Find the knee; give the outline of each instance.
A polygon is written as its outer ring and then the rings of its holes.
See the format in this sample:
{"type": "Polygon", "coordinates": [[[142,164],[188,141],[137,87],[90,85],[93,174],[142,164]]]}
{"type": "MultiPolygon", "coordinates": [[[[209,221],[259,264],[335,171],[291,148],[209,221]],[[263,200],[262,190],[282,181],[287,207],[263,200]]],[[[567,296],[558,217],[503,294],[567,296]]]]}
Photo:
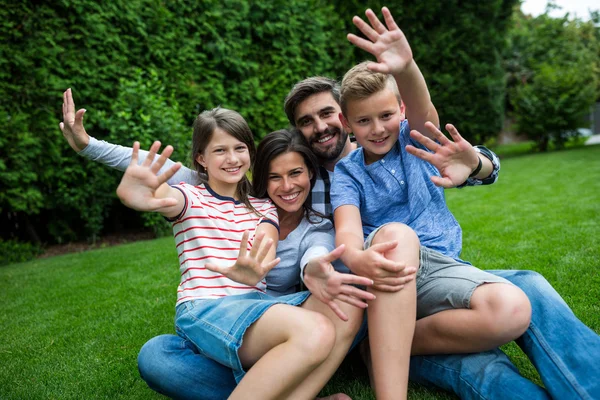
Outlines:
{"type": "Polygon", "coordinates": [[[152,388],[156,387],[155,382],[161,379],[164,375],[164,368],[166,368],[165,360],[168,356],[164,346],[165,343],[168,343],[173,335],[162,335],[151,339],[142,346],[138,355],[138,368],[141,378],[152,388]]]}
{"type": "Polygon", "coordinates": [[[336,330],[333,324],[329,318],[317,312],[311,312],[310,315],[302,325],[302,329],[296,331],[296,342],[302,354],[306,356],[311,364],[317,365],[323,362],[330,354],[336,342],[336,330]]]}
{"type": "Polygon", "coordinates": [[[397,240],[400,245],[413,246],[419,246],[419,240],[417,234],[408,226],[404,224],[400,223],[391,223],[382,227],[377,233],[375,237],[375,241],[379,243],[397,240]]]}
{"type": "Polygon", "coordinates": [[[512,285],[498,283],[485,285],[487,292],[480,302],[482,312],[485,316],[491,335],[499,338],[506,342],[511,341],[519,337],[528,329],[531,319],[531,305],[528,298],[523,291],[512,285]]]}

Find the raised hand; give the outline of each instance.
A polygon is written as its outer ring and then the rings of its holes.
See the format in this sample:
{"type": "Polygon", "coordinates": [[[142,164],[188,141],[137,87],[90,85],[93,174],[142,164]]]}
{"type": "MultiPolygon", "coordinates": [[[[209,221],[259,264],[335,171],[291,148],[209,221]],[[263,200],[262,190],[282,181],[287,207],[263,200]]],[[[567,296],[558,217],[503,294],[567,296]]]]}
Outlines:
{"type": "Polygon", "coordinates": [[[383,6],[382,11],[386,26],[384,26],[371,9],[366,10],[366,15],[370,23],[370,25],[357,16],[353,17],[353,23],[368,39],[364,39],[352,34],[347,35],[348,40],[356,46],[370,53],[376,57],[377,63],[372,62],[368,64],[368,68],[376,72],[395,75],[402,73],[405,69],[413,60],[413,56],[412,51],[406,38],[395,22],[388,8],[383,6]]]}
{"type": "Polygon", "coordinates": [[[236,262],[231,266],[219,266],[208,262],[205,266],[208,270],[219,273],[234,281],[251,286],[255,285],[274,267],[280,262],[280,257],[268,262],[265,260],[268,253],[273,244],[273,240],[269,239],[263,243],[264,236],[264,232],[258,233],[256,237],[252,248],[249,253],[247,252],[249,234],[247,230],[243,234],[240,246],[240,250],[236,262]]]}
{"type": "Polygon", "coordinates": [[[395,248],[399,242],[392,241],[390,242],[380,243],[373,245],[366,250],[357,253],[354,261],[352,270],[355,274],[372,279],[374,283],[373,288],[381,291],[390,292],[396,292],[403,289],[405,284],[411,281],[415,278],[417,268],[405,265],[401,263],[395,262],[385,257],[385,253],[395,248]]]}
{"type": "Polygon", "coordinates": [[[304,283],[313,295],[319,300],[330,307],[333,312],[342,320],[347,321],[348,317],[337,304],[335,300],[341,301],[363,309],[367,307],[367,300],[374,300],[375,296],[367,291],[359,289],[350,285],[357,285],[370,286],[374,283],[371,279],[351,274],[336,272],[331,263],[340,257],[345,248],[342,244],[327,255],[309,261],[304,270],[304,283]]]}
{"type": "Polygon", "coordinates": [[[407,144],[406,149],[409,153],[422,159],[430,163],[437,168],[442,177],[432,176],[431,179],[434,184],[446,188],[452,188],[464,183],[472,172],[478,166],[479,158],[477,152],[470,143],[463,139],[455,127],[450,124],[446,124],[446,129],[450,134],[453,140],[449,140],[433,123],[427,122],[425,126],[433,140],[423,135],[419,132],[415,130],[411,131],[411,137],[429,149],[431,153],[407,144]]]}
{"type": "Polygon", "coordinates": [[[158,193],[158,189],[179,170],[181,164],[177,163],[162,174],[157,175],[159,171],[173,151],[173,146],[166,147],[157,161],[153,163],[155,156],[161,145],[157,140],[152,145],[146,158],[142,164],[138,165],[139,142],[133,143],[133,150],[130,165],[126,170],[120,183],[117,189],[117,195],[126,206],[139,211],[159,211],[168,207],[178,206],[179,201],[177,198],[169,197],[165,197],[162,193],[158,193]]]}
{"type": "Polygon", "coordinates": [[[86,111],[85,109],[80,109],[76,111],[71,89],[69,87],[63,94],[63,106],[62,104],[63,121],[59,125],[64,137],[65,137],[71,147],[77,152],[82,151],[89,143],[89,136],[83,126],[83,118],[86,111]]]}

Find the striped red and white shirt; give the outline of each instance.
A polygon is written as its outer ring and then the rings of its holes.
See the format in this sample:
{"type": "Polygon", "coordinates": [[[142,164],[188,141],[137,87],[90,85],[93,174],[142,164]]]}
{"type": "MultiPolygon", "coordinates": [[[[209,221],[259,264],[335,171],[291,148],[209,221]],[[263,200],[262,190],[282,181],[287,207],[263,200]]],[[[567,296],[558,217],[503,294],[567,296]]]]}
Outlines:
{"type": "Polygon", "coordinates": [[[253,291],[266,292],[266,283],[264,279],[255,286],[249,286],[234,281],[218,273],[205,269],[205,263],[226,266],[234,264],[238,256],[242,235],[247,229],[249,233],[248,251],[252,248],[256,229],[260,223],[271,223],[278,227],[278,218],[276,208],[270,200],[250,197],[250,202],[261,215],[258,215],[243,204],[229,197],[220,196],[205,184],[195,186],[183,183],[173,186],[181,191],[185,198],[185,204],[181,214],[171,222],[180,264],[181,279],[177,292],[177,305],[190,300],[204,298],[217,298],[230,295],[244,294],[253,291]]]}

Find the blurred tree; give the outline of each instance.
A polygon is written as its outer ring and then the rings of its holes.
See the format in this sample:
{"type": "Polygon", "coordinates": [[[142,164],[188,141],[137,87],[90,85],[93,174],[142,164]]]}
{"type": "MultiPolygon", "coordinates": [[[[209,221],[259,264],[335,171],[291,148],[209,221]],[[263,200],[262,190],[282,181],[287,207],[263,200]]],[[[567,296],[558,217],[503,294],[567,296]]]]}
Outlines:
{"type": "Polygon", "coordinates": [[[514,25],[508,37],[509,45],[505,54],[509,104],[519,132],[536,141],[539,150],[546,151],[551,140],[560,148],[568,138],[578,134],[577,129],[584,126],[584,117],[600,93],[600,45],[598,29],[592,21],[570,20],[567,15],[561,18],[551,18],[547,12],[535,18],[525,16],[519,11],[514,14],[514,25]]]}

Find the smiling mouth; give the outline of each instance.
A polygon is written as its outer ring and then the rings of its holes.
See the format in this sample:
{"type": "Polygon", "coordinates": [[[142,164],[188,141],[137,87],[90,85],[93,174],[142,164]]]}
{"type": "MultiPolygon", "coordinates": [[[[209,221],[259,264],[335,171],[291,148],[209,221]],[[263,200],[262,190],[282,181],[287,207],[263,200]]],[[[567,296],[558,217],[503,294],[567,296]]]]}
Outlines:
{"type": "Polygon", "coordinates": [[[300,194],[300,192],[298,192],[288,195],[282,195],[280,196],[283,200],[288,201],[290,201],[296,199],[300,194]]]}
{"type": "Polygon", "coordinates": [[[388,137],[385,137],[380,139],[374,140],[369,140],[372,142],[376,144],[379,144],[384,142],[387,138],[388,137]]]}
{"type": "Polygon", "coordinates": [[[320,143],[324,143],[332,139],[334,136],[333,134],[329,134],[329,135],[324,136],[318,139],[317,142],[320,143]]]}
{"type": "Polygon", "coordinates": [[[224,168],[224,172],[225,171],[229,173],[234,173],[238,172],[241,168],[242,167],[236,167],[234,168],[224,168]]]}

